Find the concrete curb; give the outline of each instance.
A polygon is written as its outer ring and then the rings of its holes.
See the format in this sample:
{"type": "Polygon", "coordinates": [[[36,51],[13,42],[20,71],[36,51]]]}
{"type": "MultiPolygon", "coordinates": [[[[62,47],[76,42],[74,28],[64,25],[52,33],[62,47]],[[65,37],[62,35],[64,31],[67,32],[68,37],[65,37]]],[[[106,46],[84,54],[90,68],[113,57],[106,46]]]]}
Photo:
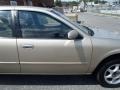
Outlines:
{"type": "Polygon", "coordinates": [[[120,16],[108,15],[101,13],[89,12],[87,13],[91,13],[98,16],[107,16],[115,18],[120,18],[120,16]]]}

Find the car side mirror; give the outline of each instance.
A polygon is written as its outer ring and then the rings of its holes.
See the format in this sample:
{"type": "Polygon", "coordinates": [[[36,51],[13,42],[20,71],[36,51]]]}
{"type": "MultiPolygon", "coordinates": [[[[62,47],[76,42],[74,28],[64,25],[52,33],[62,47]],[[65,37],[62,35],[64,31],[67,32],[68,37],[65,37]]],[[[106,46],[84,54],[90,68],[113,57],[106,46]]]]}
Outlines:
{"type": "Polygon", "coordinates": [[[83,21],[77,21],[76,20],[77,24],[82,25],[84,25],[85,22],[83,21]]]}
{"type": "Polygon", "coordinates": [[[74,30],[73,30],[69,32],[68,33],[68,39],[72,40],[75,39],[79,38],[79,36],[80,36],[78,31],[74,30]]]}
{"type": "Polygon", "coordinates": [[[78,25],[79,24],[83,23],[81,21],[77,21],[78,25]]]}

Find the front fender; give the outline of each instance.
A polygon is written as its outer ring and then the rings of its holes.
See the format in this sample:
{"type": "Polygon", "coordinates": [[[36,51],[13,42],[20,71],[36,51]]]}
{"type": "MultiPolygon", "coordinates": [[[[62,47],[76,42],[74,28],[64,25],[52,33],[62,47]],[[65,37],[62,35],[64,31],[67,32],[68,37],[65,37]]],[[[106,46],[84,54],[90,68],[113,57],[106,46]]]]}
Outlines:
{"type": "MultiPolygon", "coordinates": [[[[88,73],[92,73],[94,71],[96,70],[94,69],[98,68],[96,67],[100,65],[99,64],[108,58],[112,56],[120,54],[120,49],[118,49],[110,51],[102,56],[100,57],[102,58],[98,58],[100,59],[96,61],[98,62],[93,64],[95,65],[91,64],[88,72],[88,73]]],[[[95,61],[94,60],[94,62],[95,62],[95,61]]],[[[92,61],[92,63],[93,63],[93,62],[92,61]]]]}

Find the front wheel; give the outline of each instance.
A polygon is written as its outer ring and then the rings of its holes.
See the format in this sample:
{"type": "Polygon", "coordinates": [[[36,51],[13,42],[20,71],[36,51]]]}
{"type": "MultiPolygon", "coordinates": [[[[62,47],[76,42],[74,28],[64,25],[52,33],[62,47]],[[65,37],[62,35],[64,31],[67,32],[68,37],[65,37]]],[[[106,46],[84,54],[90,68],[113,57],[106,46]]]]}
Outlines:
{"type": "Polygon", "coordinates": [[[102,86],[107,87],[114,87],[112,88],[116,87],[120,87],[120,59],[119,61],[117,60],[113,60],[109,61],[109,62],[104,64],[100,69],[97,74],[97,79],[102,86]]]}

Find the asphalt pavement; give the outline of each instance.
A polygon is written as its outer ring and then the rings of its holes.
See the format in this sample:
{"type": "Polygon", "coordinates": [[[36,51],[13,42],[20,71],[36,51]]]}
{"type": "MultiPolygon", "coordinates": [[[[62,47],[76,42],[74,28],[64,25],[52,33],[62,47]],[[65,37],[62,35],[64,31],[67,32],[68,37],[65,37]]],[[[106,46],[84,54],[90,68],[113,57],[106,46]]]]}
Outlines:
{"type": "MultiPolygon", "coordinates": [[[[120,88],[105,88],[99,85],[94,77],[90,75],[86,75],[68,76],[52,76],[34,75],[0,75],[0,90],[120,90],[120,88]]],[[[116,17],[112,17],[108,16],[100,15],[92,13],[80,13],[79,16],[79,20],[84,21],[84,25],[85,24],[89,26],[100,28],[108,30],[120,30],[120,18],[116,17]]]]}
{"type": "Polygon", "coordinates": [[[99,85],[96,80],[95,77],[89,75],[85,75],[69,76],[47,76],[43,75],[45,76],[39,75],[0,75],[0,90],[120,90],[120,88],[104,88],[99,85]]]}
{"type": "Polygon", "coordinates": [[[84,24],[91,27],[98,28],[106,30],[116,31],[120,31],[120,17],[116,16],[112,16],[108,15],[100,14],[90,12],[86,12],[84,13],[80,13],[78,18],[79,18],[80,21],[85,22],[82,24],[84,24]]]}

